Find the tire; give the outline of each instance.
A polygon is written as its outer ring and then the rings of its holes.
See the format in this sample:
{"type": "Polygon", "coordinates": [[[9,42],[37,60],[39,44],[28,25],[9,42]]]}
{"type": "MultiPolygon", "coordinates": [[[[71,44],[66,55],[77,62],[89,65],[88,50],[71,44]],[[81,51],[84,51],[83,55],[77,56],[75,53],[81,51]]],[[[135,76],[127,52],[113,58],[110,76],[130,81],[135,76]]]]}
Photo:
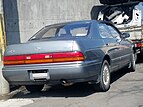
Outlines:
{"type": "Polygon", "coordinates": [[[28,91],[33,92],[39,92],[43,89],[44,85],[27,85],[25,86],[28,91]]]}
{"type": "Polygon", "coordinates": [[[135,56],[136,58],[135,54],[132,54],[131,57],[128,69],[129,72],[134,72],[136,68],[136,60],[135,56]]]}
{"type": "Polygon", "coordinates": [[[135,58],[135,62],[137,62],[138,57],[137,53],[134,53],[135,58]]]}
{"type": "Polygon", "coordinates": [[[110,67],[108,61],[104,60],[102,64],[101,70],[100,73],[101,73],[99,77],[99,81],[100,80],[98,84],[93,84],[95,90],[98,91],[105,92],[109,90],[110,86],[110,67]]]}

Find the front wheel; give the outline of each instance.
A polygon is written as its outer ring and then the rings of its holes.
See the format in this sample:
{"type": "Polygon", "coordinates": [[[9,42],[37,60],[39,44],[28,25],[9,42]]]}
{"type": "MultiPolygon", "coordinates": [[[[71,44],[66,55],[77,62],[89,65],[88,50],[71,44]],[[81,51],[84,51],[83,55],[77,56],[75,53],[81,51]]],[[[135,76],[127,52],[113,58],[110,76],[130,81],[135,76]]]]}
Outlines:
{"type": "Polygon", "coordinates": [[[33,92],[38,92],[42,90],[44,86],[45,85],[27,85],[25,86],[28,91],[33,92]]]}
{"type": "Polygon", "coordinates": [[[134,72],[136,68],[136,59],[135,54],[132,54],[131,57],[128,69],[130,72],[134,72]]]}
{"type": "Polygon", "coordinates": [[[94,86],[95,90],[102,91],[104,92],[109,90],[110,86],[110,67],[108,61],[104,60],[102,64],[100,77],[99,78],[100,82],[98,84],[94,84],[94,86]]]}

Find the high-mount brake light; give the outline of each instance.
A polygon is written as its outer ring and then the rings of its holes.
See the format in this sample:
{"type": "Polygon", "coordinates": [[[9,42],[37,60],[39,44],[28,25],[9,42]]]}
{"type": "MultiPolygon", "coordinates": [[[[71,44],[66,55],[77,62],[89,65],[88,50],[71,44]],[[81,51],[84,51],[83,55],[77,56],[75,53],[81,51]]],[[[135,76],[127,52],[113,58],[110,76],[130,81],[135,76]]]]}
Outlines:
{"type": "Polygon", "coordinates": [[[84,55],[80,52],[61,52],[57,53],[43,54],[38,54],[24,55],[8,56],[4,56],[4,65],[14,65],[29,64],[34,64],[47,63],[51,63],[66,62],[81,61],[85,60],[84,59],[84,55]]]}

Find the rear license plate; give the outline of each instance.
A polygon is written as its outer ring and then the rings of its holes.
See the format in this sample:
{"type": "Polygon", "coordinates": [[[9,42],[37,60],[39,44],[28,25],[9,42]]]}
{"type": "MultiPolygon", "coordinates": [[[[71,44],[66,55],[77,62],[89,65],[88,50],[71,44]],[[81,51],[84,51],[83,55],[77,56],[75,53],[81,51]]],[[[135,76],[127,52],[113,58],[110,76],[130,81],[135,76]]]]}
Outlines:
{"type": "Polygon", "coordinates": [[[49,80],[50,78],[50,76],[48,70],[31,70],[30,73],[30,79],[33,80],[37,80],[44,79],[49,80]]]}

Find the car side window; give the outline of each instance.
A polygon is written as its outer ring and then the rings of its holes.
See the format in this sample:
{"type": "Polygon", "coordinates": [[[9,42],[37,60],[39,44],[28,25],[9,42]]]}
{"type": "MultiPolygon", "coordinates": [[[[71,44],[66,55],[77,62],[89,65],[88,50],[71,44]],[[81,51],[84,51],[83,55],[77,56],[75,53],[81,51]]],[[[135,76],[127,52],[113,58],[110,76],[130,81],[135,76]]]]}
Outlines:
{"type": "Polygon", "coordinates": [[[71,35],[74,36],[86,36],[88,33],[89,28],[87,27],[81,27],[79,28],[75,28],[70,30],[71,35]]]}
{"type": "Polygon", "coordinates": [[[99,32],[101,37],[104,38],[113,38],[106,26],[105,24],[99,24],[99,32]]]}
{"type": "Polygon", "coordinates": [[[113,26],[107,25],[108,28],[112,36],[117,39],[120,39],[120,34],[114,29],[116,28],[111,27],[113,26]]]}

